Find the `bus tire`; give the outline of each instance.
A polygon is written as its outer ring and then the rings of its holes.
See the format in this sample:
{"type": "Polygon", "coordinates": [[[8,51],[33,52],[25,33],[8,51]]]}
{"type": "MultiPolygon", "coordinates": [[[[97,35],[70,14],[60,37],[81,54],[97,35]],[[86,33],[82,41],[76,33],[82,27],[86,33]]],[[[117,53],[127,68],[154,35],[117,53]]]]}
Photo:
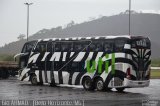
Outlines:
{"type": "Polygon", "coordinates": [[[98,78],[95,83],[95,88],[96,86],[97,91],[103,91],[104,89],[104,83],[102,79],[103,78],[98,78]]]}
{"type": "Polygon", "coordinates": [[[115,89],[119,92],[123,92],[125,88],[124,87],[122,88],[117,88],[115,89]]]}
{"type": "Polygon", "coordinates": [[[94,88],[95,88],[91,78],[89,77],[85,77],[82,82],[82,84],[85,90],[89,91],[90,90],[94,90],[94,88]]]}
{"type": "Polygon", "coordinates": [[[31,79],[31,84],[34,85],[38,85],[37,78],[37,77],[34,73],[32,76],[31,74],[31,77],[30,81],[31,79]]]}

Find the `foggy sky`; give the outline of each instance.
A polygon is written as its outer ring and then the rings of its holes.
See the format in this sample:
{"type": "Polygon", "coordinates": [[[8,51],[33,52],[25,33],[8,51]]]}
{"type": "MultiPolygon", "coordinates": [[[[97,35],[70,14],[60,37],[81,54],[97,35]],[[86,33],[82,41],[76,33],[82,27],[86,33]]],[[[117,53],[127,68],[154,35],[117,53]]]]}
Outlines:
{"type": "MultiPolygon", "coordinates": [[[[34,3],[34,4],[30,6],[30,24],[29,35],[31,35],[35,33],[44,28],[50,29],[51,28],[59,26],[63,26],[64,27],[65,25],[73,20],[76,23],[80,23],[86,21],[87,21],[92,18],[97,18],[100,16],[109,16],[123,12],[128,9],[128,1],[130,0],[0,0],[0,46],[13,41],[16,41],[19,34],[26,34],[27,16],[27,9],[26,5],[23,4],[26,2],[30,2],[34,3]]],[[[160,0],[132,0],[132,10],[148,12],[155,12],[160,13],[160,0]]]]}

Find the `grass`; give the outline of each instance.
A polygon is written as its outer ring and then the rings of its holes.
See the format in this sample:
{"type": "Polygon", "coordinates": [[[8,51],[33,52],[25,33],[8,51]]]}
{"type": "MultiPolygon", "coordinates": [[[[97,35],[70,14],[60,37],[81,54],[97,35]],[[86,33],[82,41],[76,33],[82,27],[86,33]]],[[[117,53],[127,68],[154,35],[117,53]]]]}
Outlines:
{"type": "Polygon", "coordinates": [[[0,54],[0,61],[14,61],[14,57],[13,59],[14,55],[2,54],[0,54]]]}
{"type": "Polygon", "coordinates": [[[159,80],[160,76],[160,70],[151,70],[151,79],[154,79],[158,78],[159,80]]]}
{"type": "Polygon", "coordinates": [[[160,59],[158,58],[156,59],[152,59],[151,64],[152,67],[160,67],[160,59]]]}

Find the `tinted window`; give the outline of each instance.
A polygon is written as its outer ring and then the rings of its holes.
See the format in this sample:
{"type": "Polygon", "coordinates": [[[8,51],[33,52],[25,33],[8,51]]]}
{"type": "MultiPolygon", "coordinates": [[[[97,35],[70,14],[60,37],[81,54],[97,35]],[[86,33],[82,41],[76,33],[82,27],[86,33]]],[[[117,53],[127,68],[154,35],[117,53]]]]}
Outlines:
{"type": "Polygon", "coordinates": [[[60,42],[56,42],[55,46],[54,44],[53,47],[53,51],[58,52],[62,51],[61,50],[61,43],[60,42]]]}
{"type": "Polygon", "coordinates": [[[71,42],[56,42],[54,47],[53,48],[55,52],[68,52],[73,50],[73,47],[71,42]]]}
{"type": "Polygon", "coordinates": [[[109,53],[113,52],[113,47],[114,49],[113,45],[114,45],[113,41],[109,40],[106,40],[103,45],[104,49],[105,52],[109,53]]]}
{"type": "Polygon", "coordinates": [[[124,46],[126,42],[125,40],[115,40],[115,52],[120,52],[124,50],[124,46]]]}
{"type": "Polygon", "coordinates": [[[73,47],[74,47],[73,51],[78,52],[83,51],[87,51],[88,47],[90,43],[90,41],[79,41],[77,42],[73,42],[73,47]]]}
{"type": "Polygon", "coordinates": [[[72,51],[73,47],[72,49],[72,43],[70,42],[62,42],[61,45],[61,51],[63,52],[67,52],[72,51]]]}
{"type": "Polygon", "coordinates": [[[47,52],[52,52],[52,42],[51,41],[47,43],[47,52]]]}
{"type": "Polygon", "coordinates": [[[46,43],[38,43],[35,49],[35,52],[46,52],[46,43]]]}
{"type": "Polygon", "coordinates": [[[95,51],[102,51],[103,49],[103,44],[101,43],[96,43],[96,47],[95,51]]]}
{"type": "Polygon", "coordinates": [[[83,50],[83,46],[79,43],[75,43],[74,46],[74,51],[82,51],[83,50]]]}
{"type": "Polygon", "coordinates": [[[96,48],[96,44],[92,43],[93,44],[90,44],[88,48],[90,52],[91,51],[95,51],[96,48]]]}
{"type": "Polygon", "coordinates": [[[34,42],[29,42],[25,44],[23,48],[22,53],[31,52],[31,51],[34,47],[36,43],[36,41],[32,41],[34,42]]]}
{"type": "Polygon", "coordinates": [[[98,41],[93,41],[89,46],[89,48],[88,46],[89,51],[94,51],[99,52],[103,50],[103,46],[102,42],[98,41]]]}

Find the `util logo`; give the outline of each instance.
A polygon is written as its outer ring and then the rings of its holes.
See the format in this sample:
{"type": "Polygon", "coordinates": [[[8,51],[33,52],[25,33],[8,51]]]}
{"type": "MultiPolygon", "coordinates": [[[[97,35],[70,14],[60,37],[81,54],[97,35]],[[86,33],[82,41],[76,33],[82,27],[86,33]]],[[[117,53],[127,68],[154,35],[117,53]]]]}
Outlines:
{"type": "MultiPolygon", "coordinates": [[[[98,61],[92,60],[87,60],[87,72],[90,73],[94,73],[96,69],[97,71],[99,71],[97,72],[101,74],[103,71],[103,67],[102,67],[104,64],[105,68],[105,72],[108,73],[109,69],[109,55],[107,54],[105,55],[106,61],[103,61],[101,56],[98,61]],[[98,65],[98,70],[97,68],[98,65]]],[[[111,72],[113,76],[115,73],[115,53],[112,53],[111,56],[112,57],[111,60],[111,72]]]]}

